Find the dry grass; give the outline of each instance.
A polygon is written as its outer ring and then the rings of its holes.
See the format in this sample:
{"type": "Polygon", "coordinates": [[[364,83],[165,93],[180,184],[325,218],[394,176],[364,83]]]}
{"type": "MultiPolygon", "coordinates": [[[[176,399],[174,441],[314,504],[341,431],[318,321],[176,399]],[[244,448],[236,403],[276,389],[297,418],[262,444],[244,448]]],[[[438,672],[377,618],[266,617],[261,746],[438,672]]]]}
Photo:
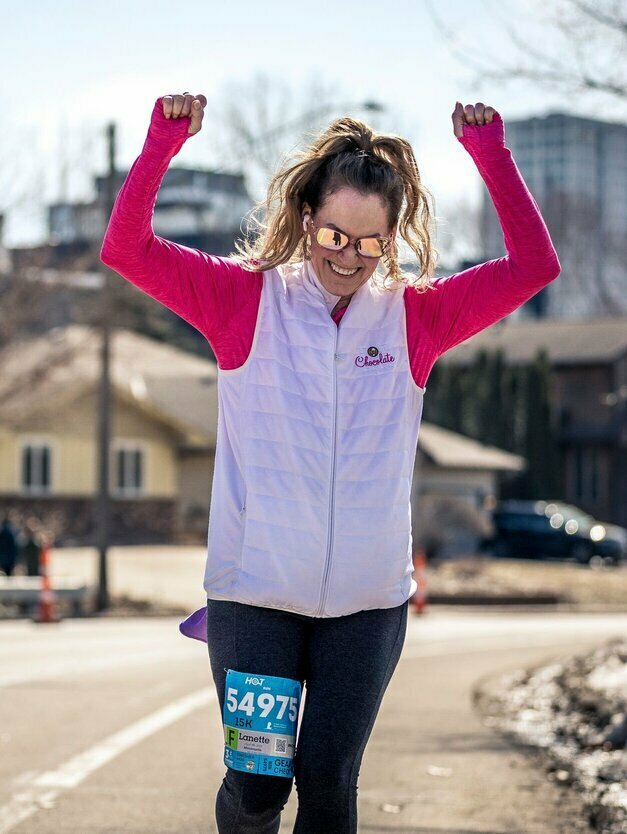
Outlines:
{"type": "Polygon", "coordinates": [[[427,584],[432,593],[472,593],[494,596],[509,593],[518,593],[529,595],[538,592],[552,592],[559,595],[566,601],[583,604],[602,604],[627,609],[627,564],[617,568],[594,568],[567,563],[538,562],[509,559],[494,559],[483,556],[469,556],[428,567],[427,584]]]}

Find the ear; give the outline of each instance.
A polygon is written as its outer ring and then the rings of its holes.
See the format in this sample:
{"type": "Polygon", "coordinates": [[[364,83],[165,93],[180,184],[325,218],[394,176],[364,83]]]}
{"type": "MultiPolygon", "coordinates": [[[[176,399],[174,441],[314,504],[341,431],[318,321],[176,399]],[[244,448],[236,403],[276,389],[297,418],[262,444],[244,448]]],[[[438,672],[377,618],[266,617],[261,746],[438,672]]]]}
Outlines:
{"type": "Polygon", "coordinates": [[[305,202],[302,207],[302,211],[303,231],[307,233],[307,228],[308,222],[311,218],[311,214],[312,214],[310,206],[305,202]]]}
{"type": "Polygon", "coordinates": [[[389,239],[390,243],[386,248],[386,252],[384,253],[384,257],[389,258],[394,249],[396,245],[396,241],[398,226],[396,223],[391,229],[389,233],[389,239]]]}

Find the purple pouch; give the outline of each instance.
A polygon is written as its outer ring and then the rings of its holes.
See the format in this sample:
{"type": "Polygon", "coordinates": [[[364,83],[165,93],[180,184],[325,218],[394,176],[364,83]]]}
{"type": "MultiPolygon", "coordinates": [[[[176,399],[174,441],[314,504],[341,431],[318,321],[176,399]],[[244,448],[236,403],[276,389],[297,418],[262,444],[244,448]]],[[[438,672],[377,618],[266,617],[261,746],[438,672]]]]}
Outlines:
{"type": "Polygon", "coordinates": [[[207,608],[205,606],[195,611],[182,622],[179,625],[179,630],[184,636],[207,643],[207,608]]]}

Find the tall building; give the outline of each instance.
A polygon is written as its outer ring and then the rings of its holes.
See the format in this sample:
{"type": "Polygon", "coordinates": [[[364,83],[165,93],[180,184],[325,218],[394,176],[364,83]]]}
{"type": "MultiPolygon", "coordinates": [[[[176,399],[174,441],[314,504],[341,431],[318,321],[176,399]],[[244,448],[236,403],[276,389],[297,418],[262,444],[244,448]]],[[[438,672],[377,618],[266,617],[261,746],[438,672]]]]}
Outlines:
{"type": "MultiPolygon", "coordinates": [[[[187,246],[196,247],[218,255],[227,255],[233,250],[236,238],[241,237],[240,226],[242,219],[251,207],[252,201],[247,192],[243,175],[184,167],[171,167],[166,173],[158,194],[153,223],[156,234],[187,246]]],[[[49,242],[56,246],[102,241],[108,220],[105,177],[99,176],[95,178],[96,198],[88,203],[58,203],[48,206],[49,242]]],[[[127,172],[117,172],[115,192],[118,192],[125,180],[127,172]]]]}
{"type": "MultiPolygon", "coordinates": [[[[562,272],[558,280],[551,283],[514,314],[514,318],[539,317],[572,319],[624,314],[627,310],[627,125],[555,113],[546,116],[506,122],[505,140],[523,177],[542,212],[562,265],[562,272]]],[[[485,188],[481,212],[481,229],[485,260],[501,257],[506,253],[502,233],[489,194],[485,188]]]]}

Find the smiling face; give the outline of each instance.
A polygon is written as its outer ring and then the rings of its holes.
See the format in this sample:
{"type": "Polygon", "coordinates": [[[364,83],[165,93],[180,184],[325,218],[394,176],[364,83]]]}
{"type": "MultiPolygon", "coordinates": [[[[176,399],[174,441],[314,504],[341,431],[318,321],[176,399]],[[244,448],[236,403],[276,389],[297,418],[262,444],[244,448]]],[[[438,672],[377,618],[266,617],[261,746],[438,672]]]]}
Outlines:
{"type": "MultiPolygon", "coordinates": [[[[388,224],[388,208],[383,199],[376,194],[364,194],[350,187],[345,187],[328,195],[314,216],[307,203],[303,208],[303,219],[310,215],[318,229],[324,226],[336,229],[348,235],[352,241],[362,237],[378,236],[387,237],[392,234],[388,224]]],[[[314,230],[308,222],[308,227],[311,237],[311,263],[318,278],[327,291],[337,296],[350,296],[374,273],[380,259],[364,257],[357,252],[352,242],[340,251],[331,251],[319,245],[316,240],[314,230]],[[334,267],[340,268],[345,275],[335,271],[334,267]]]]}

